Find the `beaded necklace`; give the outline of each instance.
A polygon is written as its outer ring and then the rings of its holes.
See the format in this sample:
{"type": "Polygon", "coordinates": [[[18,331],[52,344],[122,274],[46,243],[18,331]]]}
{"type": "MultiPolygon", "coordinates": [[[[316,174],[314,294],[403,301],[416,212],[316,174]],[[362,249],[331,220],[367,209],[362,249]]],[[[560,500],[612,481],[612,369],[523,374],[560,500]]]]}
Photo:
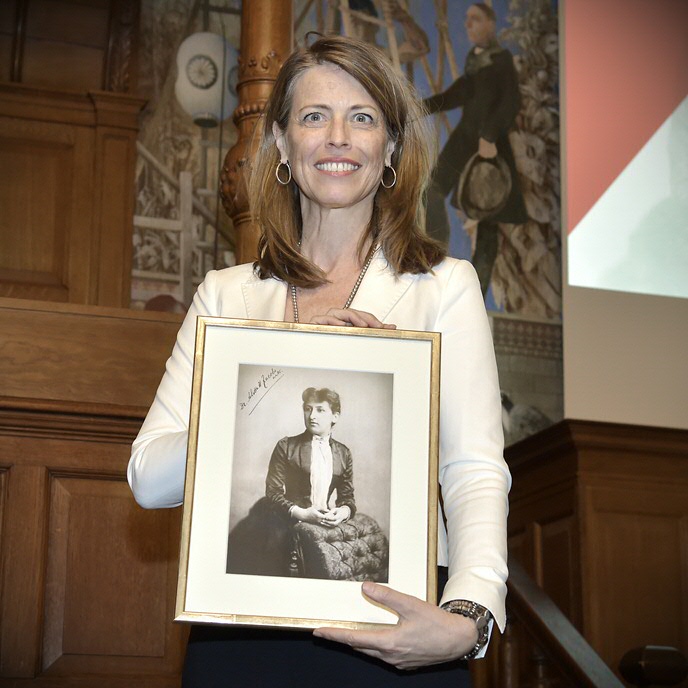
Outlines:
{"type": "MultiPolygon", "coordinates": [[[[370,252],[366,261],[362,268],[350,294],[343,307],[344,309],[349,308],[355,297],[365,275],[379,246],[380,245],[375,245],[370,252]]],[[[297,290],[295,285],[291,284],[290,287],[293,309],[294,322],[299,324],[299,315],[297,297],[297,290]]]]}

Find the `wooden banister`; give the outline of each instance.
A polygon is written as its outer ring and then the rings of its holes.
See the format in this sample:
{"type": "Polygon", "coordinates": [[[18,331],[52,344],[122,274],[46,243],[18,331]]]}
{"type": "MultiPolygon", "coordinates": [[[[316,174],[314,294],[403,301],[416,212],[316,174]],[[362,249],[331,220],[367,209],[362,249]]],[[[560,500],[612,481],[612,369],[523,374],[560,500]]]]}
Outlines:
{"type": "Polygon", "coordinates": [[[624,688],[622,684],[550,598],[531,578],[518,562],[510,560],[509,569],[507,608],[510,616],[518,620],[556,669],[556,673],[565,676],[572,684],[581,688],[624,688]]]}

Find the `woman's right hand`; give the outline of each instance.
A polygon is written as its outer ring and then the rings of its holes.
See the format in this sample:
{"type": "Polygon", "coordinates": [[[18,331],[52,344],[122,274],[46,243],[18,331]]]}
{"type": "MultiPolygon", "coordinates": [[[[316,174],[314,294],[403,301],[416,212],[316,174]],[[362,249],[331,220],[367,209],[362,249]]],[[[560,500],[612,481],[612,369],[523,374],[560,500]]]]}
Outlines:
{"type": "Polygon", "coordinates": [[[313,317],[310,324],[344,326],[351,326],[365,328],[396,329],[396,325],[382,323],[377,317],[370,313],[349,308],[331,308],[323,315],[313,317]]]}
{"type": "Polygon", "coordinates": [[[305,508],[294,506],[291,511],[291,516],[297,520],[318,525],[322,525],[325,518],[326,512],[320,510],[312,506],[307,508],[305,508]]]}

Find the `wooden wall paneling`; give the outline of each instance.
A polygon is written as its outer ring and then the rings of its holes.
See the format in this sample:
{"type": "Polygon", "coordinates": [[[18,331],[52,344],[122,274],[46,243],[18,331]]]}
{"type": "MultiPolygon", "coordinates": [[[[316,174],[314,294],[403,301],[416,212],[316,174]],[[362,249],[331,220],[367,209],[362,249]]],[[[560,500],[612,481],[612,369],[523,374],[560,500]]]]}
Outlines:
{"type": "Polygon", "coordinates": [[[631,648],[647,645],[663,645],[677,647],[688,655],[688,510],[686,506],[688,478],[684,480],[671,483],[644,478],[600,479],[586,487],[584,499],[586,516],[588,521],[586,577],[587,589],[585,614],[590,641],[609,665],[616,667],[622,656],[631,648]]]}
{"type": "Polygon", "coordinates": [[[93,105],[85,94],[46,87],[37,87],[16,83],[0,83],[0,115],[14,119],[45,122],[67,123],[84,126],[94,126],[93,105]]]}
{"type": "Polygon", "coordinates": [[[9,463],[8,502],[4,512],[8,533],[2,540],[2,595],[0,603],[0,685],[11,679],[34,679],[25,685],[47,686],[88,685],[88,676],[98,676],[97,685],[104,688],[139,686],[177,686],[187,629],[173,623],[180,524],[179,510],[144,511],[135,504],[124,478],[130,445],[142,420],[104,418],[100,429],[98,419],[80,414],[35,411],[11,414],[0,409],[0,456],[3,464],[9,463]]]}
{"type": "MultiPolygon", "coordinates": [[[[6,508],[7,500],[8,477],[10,466],[4,462],[6,457],[0,456],[0,605],[3,598],[3,591],[5,586],[3,572],[3,552],[5,551],[4,528],[7,518],[6,508]]],[[[0,656],[2,651],[2,641],[0,636],[0,656]]]]}
{"type": "MultiPolygon", "coordinates": [[[[23,54],[25,39],[26,16],[28,3],[24,0],[14,0],[13,5],[11,19],[11,30],[13,34],[12,51],[10,70],[10,79],[18,82],[21,78],[21,73],[23,54]]],[[[8,21],[8,27],[10,26],[8,21]]]]}
{"type": "Polygon", "coordinates": [[[96,108],[96,149],[95,153],[97,186],[94,217],[97,218],[94,233],[97,244],[95,254],[98,258],[96,272],[98,279],[96,293],[88,302],[106,306],[128,306],[131,296],[132,239],[134,206],[134,175],[136,163],[136,138],[138,130],[136,117],[132,117],[143,105],[143,101],[133,98],[123,101],[124,96],[91,92],[90,96],[96,108]]]}
{"type": "Polygon", "coordinates": [[[508,554],[509,558],[513,558],[522,563],[525,568],[534,560],[530,554],[530,541],[524,529],[513,532],[510,530],[508,537],[508,554]]]}
{"type": "Polygon", "coordinates": [[[110,0],[83,1],[75,2],[71,0],[31,0],[28,4],[26,22],[27,36],[37,39],[94,47],[101,47],[106,44],[108,35],[108,21],[110,0]]]}
{"type": "Polygon", "coordinates": [[[509,535],[510,555],[518,559],[562,609],[611,668],[616,671],[621,656],[633,647],[655,644],[676,646],[688,654],[688,451],[688,433],[679,430],[625,426],[577,421],[564,421],[507,449],[506,455],[515,482],[510,497],[509,535]]]}
{"type": "Polygon", "coordinates": [[[95,91],[83,95],[11,84],[0,84],[0,199],[4,211],[0,219],[0,296],[85,303],[128,308],[130,301],[131,239],[133,226],[135,150],[139,111],[145,101],[126,94],[95,91]]]}
{"type": "Polygon", "coordinates": [[[2,462],[10,464],[2,550],[0,554],[2,585],[2,595],[0,602],[0,677],[8,676],[20,678],[34,677],[40,658],[39,640],[41,634],[44,573],[44,554],[45,540],[47,472],[42,465],[20,465],[18,455],[3,450],[0,454],[2,462]]]}
{"type": "Polygon", "coordinates": [[[578,523],[575,518],[576,503],[575,471],[566,456],[551,458],[548,465],[538,472],[528,472],[528,477],[518,475],[510,499],[509,533],[510,543],[510,556],[514,556],[530,574],[567,613],[574,624],[580,627],[579,589],[578,523]],[[518,546],[512,550],[512,542],[518,546]]]}
{"type": "Polygon", "coordinates": [[[7,81],[11,80],[12,70],[15,15],[15,10],[18,0],[9,0],[5,2],[0,2],[0,81],[7,81]]]}
{"type": "Polygon", "coordinates": [[[26,83],[77,90],[100,89],[103,84],[104,61],[108,40],[108,30],[109,2],[91,3],[76,3],[63,0],[32,0],[27,2],[26,35],[23,54],[22,81],[26,83]]]}
{"type": "Polygon", "coordinates": [[[577,521],[571,514],[541,525],[539,531],[539,546],[541,562],[541,585],[561,610],[577,628],[581,629],[582,621],[579,579],[580,561],[578,550],[577,521]]]}
{"type": "Polygon", "coordinates": [[[104,57],[104,49],[26,37],[22,79],[26,83],[66,89],[101,88],[104,57]]]}
{"type": "Polygon", "coordinates": [[[89,165],[93,134],[87,130],[68,127],[60,124],[0,117],[0,203],[3,210],[0,220],[0,295],[61,301],[84,300],[88,291],[88,269],[70,274],[70,264],[88,263],[90,253],[88,238],[90,226],[89,208],[93,174],[89,165]]]}
{"type": "Polygon", "coordinates": [[[57,474],[52,476],[47,581],[46,587],[51,593],[46,609],[42,670],[52,676],[71,676],[95,673],[113,676],[158,676],[174,679],[180,668],[183,628],[172,625],[179,530],[178,512],[165,510],[145,511],[135,505],[128,487],[121,476],[114,478],[57,474]]]}
{"type": "Polygon", "coordinates": [[[24,409],[27,414],[31,409],[76,410],[84,423],[90,414],[97,419],[106,414],[142,417],[151,403],[181,322],[181,316],[174,314],[141,312],[66,304],[42,303],[0,298],[0,381],[0,407],[3,397],[8,401],[3,406],[24,409]],[[59,407],[49,405],[50,400],[61,402],[59,407]]]}
{"type": "MultiPolygon", "coordinates": [[[[11,76],[12,45],[13,41],[12,36],[0,31],[0,81],[9,81],[11,76]]],[[[5,3],[0,3],[0,12],[2,12],[5,3]]]]}
{"type": "Polygon", "coordinates": [[[140,8],[141,0],[110,0],[109,32],[103,84],[102,88],[109,91],[125,92],[132,93],[136,91],[138,71],[137,67],[138,59],[138,40],[140,8]]]}
{"type": "Polygon", "coordinates": [[[136,84],[136,45],[138,37],[140,0],[10,0],[1,0],[0,5],[0,81],[11,81],[82,91],[97,89],[124,92],[134,92],[136,84]]]}
{"type": "Polygon", "coordinates": [[[173,623],[180,524],[180,510],[144,511],[135,504],[124,478],[131,444],[152,399],[181,320],[179,315],[130,311],[122,309],[0,298],[0,657],[0,686],[42,686],[49,688],[96,685],[100,688],[170,688],[178,686],[187,628],[173,623]]]}

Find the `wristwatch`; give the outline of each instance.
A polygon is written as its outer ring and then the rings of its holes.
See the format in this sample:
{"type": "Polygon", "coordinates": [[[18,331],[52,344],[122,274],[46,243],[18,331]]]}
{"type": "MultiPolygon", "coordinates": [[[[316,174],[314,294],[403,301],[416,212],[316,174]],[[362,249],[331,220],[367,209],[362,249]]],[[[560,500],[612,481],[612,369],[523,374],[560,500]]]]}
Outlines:
{"type": "Polygon", "coordinates": [[[489,636],[489,622],[492,616],[489,610],[485,607],[474,602],[466,600],[452,600],[441,605],[442,609],[450,613],[459,614],[474,620],[478,631],[478,639],[474,647],[467,654],[459,659],[466,660],[472,659],[477,656],[487,643],[489,636]]]}

